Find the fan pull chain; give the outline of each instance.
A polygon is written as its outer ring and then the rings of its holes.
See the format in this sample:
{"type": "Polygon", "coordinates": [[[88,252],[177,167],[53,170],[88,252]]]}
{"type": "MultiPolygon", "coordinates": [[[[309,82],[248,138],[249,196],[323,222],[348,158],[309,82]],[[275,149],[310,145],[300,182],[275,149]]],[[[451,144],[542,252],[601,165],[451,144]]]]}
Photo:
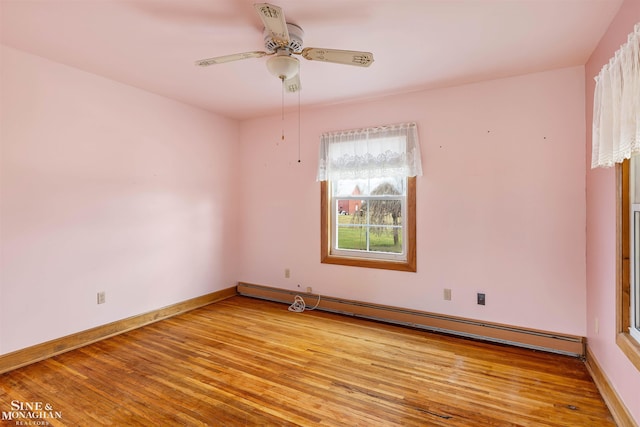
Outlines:
{"type": "Polygon", "coordinates": [[[298,163],[301,163],[300,147],[301,145],[301,116],[300,109],[301,111],[300,103],[301,105],[300,98],[300,88],[298,88],[298,163]]]}
{"type": "Polygon", "coordinates": [[[282,100],[281,115],[282,113],[281,122],[281,126],[282,134],[281,139],[283,142],[285,138],[284,131],[284,107],[285,87],[285,80],[284,75],[282,78],[281,76],[282,84],[282,100]]]}

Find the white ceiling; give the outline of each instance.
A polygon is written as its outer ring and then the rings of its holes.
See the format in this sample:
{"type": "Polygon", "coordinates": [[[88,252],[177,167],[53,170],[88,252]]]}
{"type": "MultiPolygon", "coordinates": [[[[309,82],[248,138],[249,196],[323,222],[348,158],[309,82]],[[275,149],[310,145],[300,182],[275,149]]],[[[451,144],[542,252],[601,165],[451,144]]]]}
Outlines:
{"type": "MultiPolygon", "coordinates": [[[[304,46],[371,51],[376,61],[368,68],[301,60],[302,105],[322,105],[421,89],[441,87],[584,64],[624,0],[273,0],[273,4],[282,7],[288,22],[301,26],[305,32],[304,46]]],[[[194,60],[216,56],[264,49],[261,22],[252,5],[254,0],[0,0],[1,40],[4,44],[233,118],[242,119],[280,112],[282,97],[280,81],[267,72],[265,58],[245,60],[202,68],[194,65],[194,60]]],[[[297,105],[298,94],[286,94],[287,106],[297,105]]]]}

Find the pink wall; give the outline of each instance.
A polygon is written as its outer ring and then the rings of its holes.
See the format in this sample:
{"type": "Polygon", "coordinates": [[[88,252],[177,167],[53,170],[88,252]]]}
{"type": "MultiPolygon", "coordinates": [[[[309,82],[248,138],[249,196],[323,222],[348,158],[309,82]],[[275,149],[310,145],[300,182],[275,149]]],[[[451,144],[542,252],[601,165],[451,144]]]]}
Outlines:
{"type": "Polygon", "coordinates": [[[239,124],[177,102],[3,46],[1,70],[1,184],[0,333],[0,354],[145,312],[234,285],[238,275],[235,264],[237,217],[231,208],[237,203],[237,194],[232,185],[237,179],[239,124]],[[96,305],[96,292],[106,290],[106,305],[96,305]]]}
{"type": "Polygon", "coordinates": [[[640,1],[627,0],[585,68],[570,68],[437,90],[418,92],[351,104],[347,103],[306,110],[302,112],[301,147],[302,163],[298,163],[297,113],[286,115],[286,141],[280,141],[281,120],[275,116],[246,121],[242,124],[118,83],[2,46],[0,116],[0,354],[12,351],[227,287],[240,280],[291,289],[312,286],[317,293],[571,334],[588,335],[590,347],[635,418],[640,421],[640,375],[615,346],[615,184],[612,170],[587,171],[585,196],[584,168],[588,161],[593,78],[640,19],[640,1]],[[406,273],[319,264],[319,185],[315,180],[319,135],[324,131],[360,127],[414,120],[419,126],[425,175],[418,179],[418,273],[406,273]],[[475,292],[487,293],[487,306],[475,305],[475,292]],[[96,291],[107,291],[107,304],[96,305],[96,291]],[[443,301],[442,288],[453,289],[453,301],[443,301]],[[291,279],[284,279],[284,269],[291,269],[291,279]]]}
{"type": "Polygon", "coordinates": [[[626,42],[628,34],[632,32],[634,24],[640,21],[640,0],[625,0],[619,11],[585,67],[587,133],[586,148],[587,171],[586,175],[587,203],[587,318],[589,346],[615,388],[636,420],[640,425],[640,373],[628,360],[615,344],[616,328],[615,272],[616,216],[615,179],[614,168],[590,170],[591,154],[591,127],[593,108],[593,96],[595,84],[593,79],[621,45],[626,42]],[[599,329],[596,333],[595,322],[599,323],[599,329]]]}
{"type": "Polygon", "coordinates": [[[294,290],[311,285],[316,293],[578,335],[586,335],[584,175],[584,68],[576,67],[450,88],[418,92],[358,103],[334,105],[302,112],[301,142],[302,164],[297,164],[297,113],[286,115],[286,142],[280,142],[281,117],[267,117],[241,123],[242,188],[243,204],[240,280],[294,290]],[[417,121],[421,140],[424,175],[417,180],[418,273],[409,273],[320,264],[319,184],[315,181],[319,135],[325,131],[403,122],[417,121]],[[480,291],[487,293],[487,306],[476,306],[475,294],[480,291]],[[453,301],[443,301],[443,288],[452,288],[453,301]],[[291,279],[284,278],[284,268],[291,268],[291,279]]]}

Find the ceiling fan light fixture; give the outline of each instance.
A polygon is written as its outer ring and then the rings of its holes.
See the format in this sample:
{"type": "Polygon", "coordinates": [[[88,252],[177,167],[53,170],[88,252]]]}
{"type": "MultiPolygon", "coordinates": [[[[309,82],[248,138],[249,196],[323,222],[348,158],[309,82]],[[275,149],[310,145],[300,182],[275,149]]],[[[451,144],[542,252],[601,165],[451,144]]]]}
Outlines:
{"type": "Polygon", "coordinates": [[[298,73],[299,69],[299,63],[298,59],[285,54],[286,55],[277,55],[272,57],[267,60],[267,67],[270,73],[278,78],[282,80],[287,80],[292,78],[298,73]]]}

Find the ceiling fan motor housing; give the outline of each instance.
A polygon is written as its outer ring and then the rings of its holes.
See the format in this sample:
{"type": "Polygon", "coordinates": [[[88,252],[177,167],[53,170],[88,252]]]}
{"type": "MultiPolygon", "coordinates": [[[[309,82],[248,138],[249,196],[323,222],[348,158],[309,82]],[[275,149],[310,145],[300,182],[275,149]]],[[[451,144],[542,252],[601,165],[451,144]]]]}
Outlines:
{"type": "Polygon", "coordinates": [[[270,52],[276,52],[277,50],[282,48],[298,53],[302,50],[303,42],[304,31],[298,26],[294,24],[287,23],[287,28],[289,35],[289,42],[286,46],[282,46],[274,41],[267,29],[266,28],[264,32],[264,36],[265,48],[270,52]]]}

